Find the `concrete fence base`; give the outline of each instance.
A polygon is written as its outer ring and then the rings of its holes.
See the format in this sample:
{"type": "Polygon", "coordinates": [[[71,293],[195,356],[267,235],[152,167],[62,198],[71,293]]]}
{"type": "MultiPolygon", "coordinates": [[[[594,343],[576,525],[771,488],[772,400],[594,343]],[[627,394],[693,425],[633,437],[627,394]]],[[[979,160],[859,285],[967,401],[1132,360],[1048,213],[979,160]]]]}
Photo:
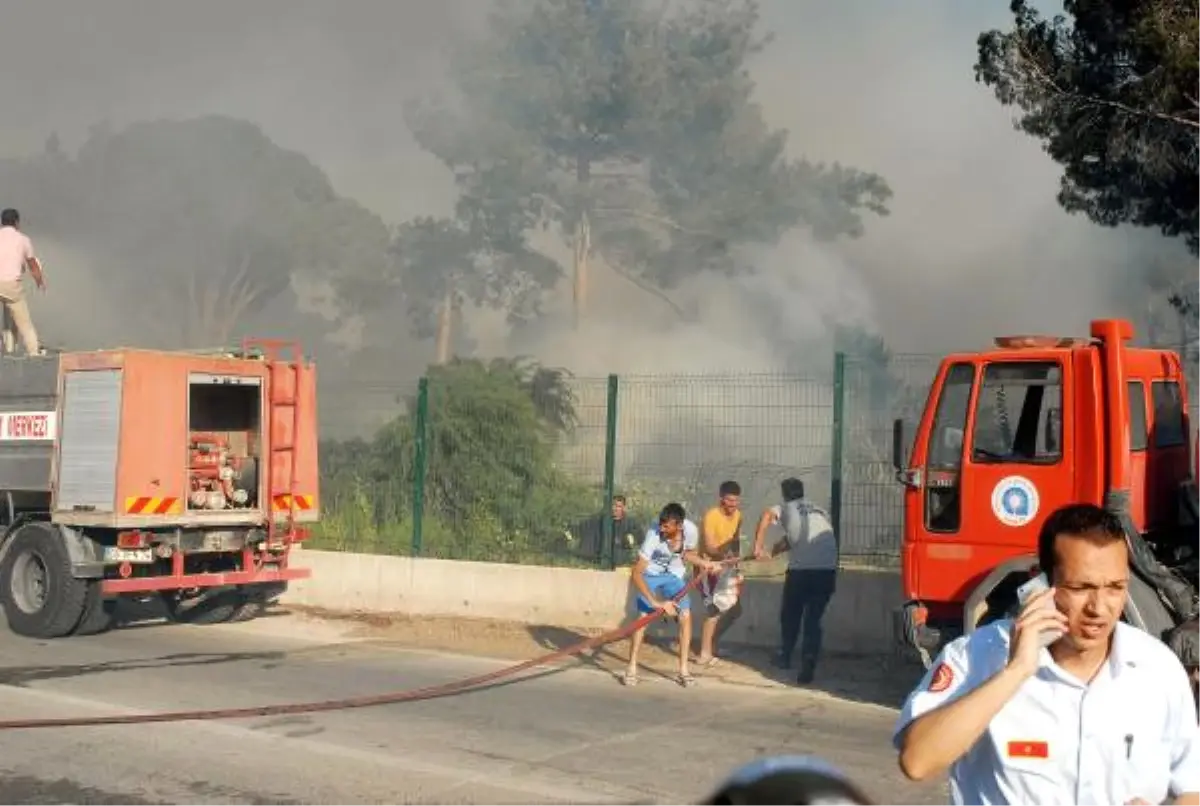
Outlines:
{"type": "MultiPolygon", "coordinates": [[[[303,550],[293,554],[295,565],[312,569],[312,578],[293,583],[282,602],[337,612],[452,616],[496,619],[528,624],[586,628],[612,628],[633,615],[633,590],[628,569],[601,571],[303,550]]],[[[856,654],[889,653],[892,640],[891,611],[900,604],[901,590],[897,573],[847,568],[840,572],[836,592],[823,620],[826,652],[856,654]]],[[[742,597],[743,613],[726,634],[726,642],[773,648],[779,641],[779,605],[783,577],[747,578],[742,597]]],[[[701,604],[693,592],[693,609],[701,604]]]]}

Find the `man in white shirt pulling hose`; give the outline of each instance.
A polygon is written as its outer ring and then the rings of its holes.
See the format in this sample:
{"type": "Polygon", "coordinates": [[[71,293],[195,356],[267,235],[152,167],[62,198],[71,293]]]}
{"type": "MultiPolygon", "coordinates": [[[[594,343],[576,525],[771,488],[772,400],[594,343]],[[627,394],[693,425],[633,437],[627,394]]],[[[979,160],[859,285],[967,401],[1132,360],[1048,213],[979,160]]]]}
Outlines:
{"type": "Polygon", "coordinates": [[[40,262],[34,253],[32,243],[28,236],[21,232],[19,212],[11,207],[0,211],[0,301],[4,306],[3,329],[0,333],[5,353],[11,355],[15,348],[15,329],[28,355],[41,355],[38,336],[31,318],[22,283],[24,272],[28,270],[40,290],[45,290],[45,281],[40,262]]]}
{"type": "MultiPolygon", "coordinates": [[[[685,509],[679,503],[669,503],[661,511],[657,525],[647,531],[632,572],[632,579],[638,594],[636,603],[639,613],[648,614],[661,609],[666,616],[676,618],[679,626],[679,669],[676,682],[684,688],[695,684],[688,667],[691,639],[690,600],[685,594],[678,603],[672,600],[687,590],[687,565],[693,565],[699,574],[719,573],[723,564],[704,559],[698,554],[699,533],[695,524],[687,519],[685,509]]],[[[635,686],[638,682],[638,654],[646,633],[644,627],[632,633],[628,666],[621,680],[625,686],[635,686]]]]}
{"type": "Polygon", "coordinates": [[[1064,506],[1048,516],[1039,534],[1038,563],[1050,587],[1028,598],[1016,618],[993,622],[948,644],[903,707],[893,738],[901,769],[912,780],[926,780],[949,770],[953,802],[978,804],[1161,803],[1200,804],[1200,728],[1188,676],[1179,660],[1158,638],[1120,621],[1128,597],[1129,555],[1122,524],[1113,514],[1088,503],[1064,506]]]}

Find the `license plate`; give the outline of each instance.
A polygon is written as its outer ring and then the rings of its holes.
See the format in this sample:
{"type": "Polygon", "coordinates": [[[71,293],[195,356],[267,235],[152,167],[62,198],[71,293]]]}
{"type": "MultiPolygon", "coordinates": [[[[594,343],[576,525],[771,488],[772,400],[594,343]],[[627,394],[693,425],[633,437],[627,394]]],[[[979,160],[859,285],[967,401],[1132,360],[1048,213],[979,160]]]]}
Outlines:
{"type": "Polygon", "coordinates": [[[134,549],[126,549],[108,546],[104,548],[104,561],[110,563],[130,562],[131,563],[152,563],[154,560],[152,548],[134,549]]]}

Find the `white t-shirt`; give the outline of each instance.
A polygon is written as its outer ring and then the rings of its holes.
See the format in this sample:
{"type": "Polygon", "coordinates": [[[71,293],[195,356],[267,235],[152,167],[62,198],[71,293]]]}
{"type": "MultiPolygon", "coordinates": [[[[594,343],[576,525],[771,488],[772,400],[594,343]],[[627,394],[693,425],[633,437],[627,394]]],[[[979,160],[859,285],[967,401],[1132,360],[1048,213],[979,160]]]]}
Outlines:
{"type": "Polygon", "coordinates": [[[681,553],[697,549],[699,542],[699,531],[695,523],[685,518],[683,525],[683,542],[679,553],[672,552],[667,541],[660,536],[657,524],[648,530],[639,553],[647,560],[647,566],[644,572],[646,576],[656,576],[666,574],[672,574],[682,579],[686,576],[686,568],[681,553]]]}
{"type": "MultiPolygon", "coordinates": [[[[950,779],[953,802],[976,804],[1124,804],[1137,797],[1149,803],[1162,803],[1185,792],[1200,792],[1200,740],[1196,707],[1186,670],[1166,645],[1138,628],[1118,622],[1109,659],[1089,685],[1062,670],[1043,648],[1040,668],[999,712],[975,745],[950,768],[950,779]]],[[[947,645],[905,703],[895,727],[893,741],[898,750],[901,730],[918,718],[970,692],[1003,669],[1008,662],[1011,620],[996,621],[947,645]]]]}

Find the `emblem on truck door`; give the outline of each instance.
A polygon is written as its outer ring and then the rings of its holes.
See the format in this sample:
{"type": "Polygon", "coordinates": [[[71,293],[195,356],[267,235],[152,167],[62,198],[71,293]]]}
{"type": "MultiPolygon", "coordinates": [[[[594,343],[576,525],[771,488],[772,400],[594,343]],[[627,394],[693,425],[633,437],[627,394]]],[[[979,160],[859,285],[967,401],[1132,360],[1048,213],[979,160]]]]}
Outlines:
{"type": "Polygon", "coordinates": [[[1017,527],[1026,525],[1037,516],[1039,501],[1038,491],[1031,481],[1021,476],[1014,476],[1003,477],[994,487],[991,498],[992,510],[998,520],[1006,526],[1017,527]]]}

